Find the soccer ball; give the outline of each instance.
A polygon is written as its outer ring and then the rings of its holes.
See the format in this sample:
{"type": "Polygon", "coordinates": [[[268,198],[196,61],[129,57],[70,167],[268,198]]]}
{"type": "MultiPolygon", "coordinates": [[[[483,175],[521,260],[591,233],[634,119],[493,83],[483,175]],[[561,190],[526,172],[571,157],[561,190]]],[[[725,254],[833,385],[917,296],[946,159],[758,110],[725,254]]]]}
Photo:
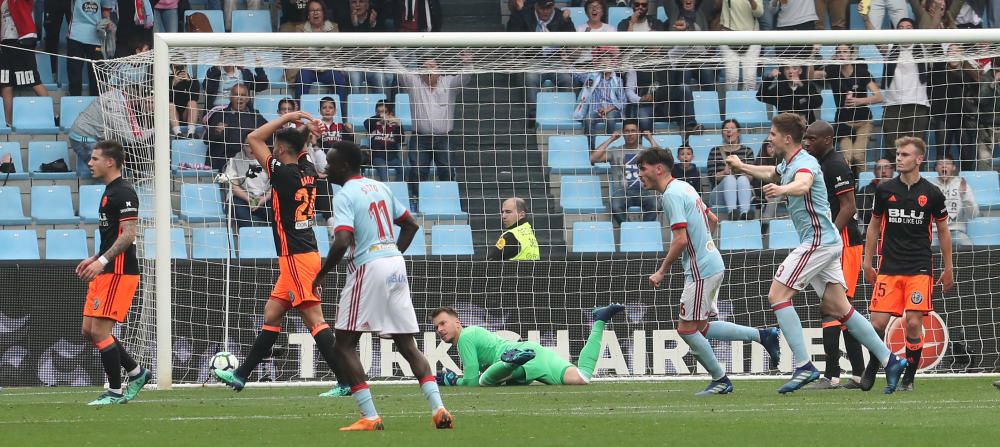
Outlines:
{"type": "Polygon", "coordinates": [[[239,366],[239,362],[235,356],[228,352],[219,352],[212,357],[209,367],[212,370],[230,371],[235,369],[239,366]]]}

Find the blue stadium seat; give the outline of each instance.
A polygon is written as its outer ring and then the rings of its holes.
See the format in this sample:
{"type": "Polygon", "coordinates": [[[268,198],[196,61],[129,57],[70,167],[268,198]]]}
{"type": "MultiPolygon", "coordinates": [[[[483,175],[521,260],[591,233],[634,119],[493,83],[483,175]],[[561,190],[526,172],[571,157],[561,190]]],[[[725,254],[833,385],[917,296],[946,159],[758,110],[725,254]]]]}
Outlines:
{"type": "Polygon", "coordinates": [[[607,212],[608,210],[603,201],[600,179],[598,176],[563,176],[560,180],[560,204],[565,214],[590,214],[607,212]]]}
{"type": "Polygon", "coordinates": [[[884,73],[885,65],[881,63],[868,63],[869,72],[873,78],[876,83],[880,83],[884,73]]]}
{"type": "Polygon", "coordinates": [[[405,205],[411,213],[416,213],[417,210],[412,209],[410,201],[409,193],[407,184],[404,182],[386,182],[395,199],[405,205]]]}
{"type": "Polygon", "coordinates": [[[399,93],[394,97],[395,105],[395,114],[400,120],[404,131],[408,132],[412,131],[413,127],[412,111],[411,107],[410,96],[408,93],[399,93]]]}
{"type": "Polygon", "coordinates": [[[55,230],[51,229],[46,231],[45,236],[46,242],[45,255],[45,259],[50,260],[80,260],[90,257],[89,252],[86,231],[81,229],[61,229],[55,230]]]}
{"type": "MultiPolygon", "coordinates": [[[[4,173],[0,174],[0,183],[4,180],[10,181],[27,180],[29,176],[22,159],[21,150],[19,143],[15,141],[11,142],[0,142],[0,159],[6,154],[11,154],[11,161],[15,167],[15,173],[8,174],[4,173]]],[[[0,110],[2,110],[2,105],[0,105],[0,110]]]]}
{"type": "Polygon", "coordinates": [[[231,12],[231,20],[232,32],[236,33],[245,32],[272,32],[272,27],[270,13],[268,10],[235,10],[231,12]]]}
{"type": "Polygon", "coordinates": [[[632,9],[628,7],[616,7],[618,6],[608,8],[608,22],[612,27],[617,29],[618,24],[623,20],[629,18],[632,14],[632,9]]]}
{"type": "Polygon", "coordinates": [[[348,97],[348,122],[353,125],[356,131],[363,130],[366,118],[372,117],[375,113],[377,101],[386,99],[385,94],[350,94],[348,97]]]}
{"type": "Polygon", "coordinates": [[[436,256],[447,255],[474,255],[471,227],[468,225],[436,225],[432,227],[431,242],[431,253],[436,256]]]}
{"type": "Polygon", "coordinates": [[[60,99],[60,128],[65,134],[72,127],[79,114],[89,106],[97,98],[90,96],[65,96],[60,99]]]}
{"type": "Polygon", "coordinates": [[[771,249],[792,249],[800,245],[799,237],[790,219],[778,219],[776,220],[771,220],[769,224],[768,247],[771,249]]]}
{"type": "Polygon", "coordinates": [[[676,153],[676,149],[680,147],[685,143],[682,135],[674,134],[657,134],[652,137],[660,147],[668,150],[673,153],[676,153]]]}
{"type": "Polygon", "coordinates": [[[75,179],[78,173],[71,171],[76,165],[70,163],[67,141],[33,141],[29,143],[28,152],[28,165],[30,177],[34,179],[49,180],[56,180],[75,179]],[[42,163],[48,163],[62,158],[70,170],[69,172],[42,172],[41,167],[42,163]]]}
{"type": "Polygon", "coordinates": [[[583,135],[553,135],[548,137],[548,162],[551,174],[589,174],[594,171],[591,164],[587,138],[583,135]]]}
{"type": "Polygon", "coordinates": [[[972,244],[978,246],[1000,246],[1000,217],[982,217],[970,220],[967,224],[967,233],[972,241],[972,244]]]}
{"type": "Polygon", "coordinates": [[[11,127],[7,124],[6,115],[3,105],[3,101],[4,100],[0,99],[0,135],[10,134],[12,131],[11,127]]]}
{"type": "Polygon", "coordinates": [[[767,105],[757,100],[755,91],[728,91],[726,94],[726,119],[737,119],[740,123],[742,128],[766,127],[770,127],[770,119],[768,116],[767,105]]]}
{"type": "Polygon", "coordinates": [[[39,260],[39,250],[36,230],[0,230],[0,260],[39,260]]]}
{"type": "Polygon", "coordinates": [[[837,108],[834,96],[832,90],[828,89],[824,89],[821,93],[822,101],[820,109],[820,119],[824,120],[830,123],[836,122],[836,116],[837,108]]]}
{"type": "Polygon", "coordinates": [[[418,191],[419,199],[419,211],[426,217],[432,219],[464,219],[468,217],[467,213],[462,211],[458,183],[453,181],[438,181],[430,182],[427,181],[419,183],[418,191]]]}
{"type": "Polygon", "coordinates": [[[55,124],[55,119],[53,101],[51,97],[15,97],[13,107],[12,127],[17,133],[30,134],[59,134],[59,129],[55,124]]]}
{"type": "Polygon", "coordinates": [[[231,255],[234,251],[235,247],[232,236],[225,227],[216,227],[214,228],[192,228],[192,259],[225,259],[227,256],[227,248],[231,255]]]}
{"type": "Polygon", "coordinates": [[[870,171],[866,171],[858,173],[858,180],[857,191],[862,189],[874,180],[874,173],[870,171]]]}
{"type": "MultiPolygon", "coordinates": [[[[291,99],[293,95],[273,95],[259,94],[254,97],[253,102],[254,108],[268,121],[278,118],[278,105],[281,100],[285,98],[291,99]]],[[[270,81],[270,73],[268,76],[270,81]]]]}
{"type": "Polygon", "coordinates": [[[759,155],[762,146],[764,141],[768,138],[768,134],[764,133],[742,133],[741,136],[741,144],[748,147],[752,150],[755,155],[759,155]]]}
{"type": "Polygon", "coordinates": [[[204,13],[207,17],[212,27],[212,31],[216,33],[222,33],[226,32],[223,11],[221,10],[198,10],[188,9],[185,13],[185,18],[196,12],[204,13]]]}
{"type": "Polygon", "coordinates": [[[719,134],[704,134],[700,135],[689,135],[689,143],[692,149],[693,153],[692,163],[699,168],[703,175],[710,175],[706,172],[709,155],[712,149],[723,144],[722,136],[719,134]]]}
{"type": "Polygon", "coordinates": [[[249,51],[245,53],[245,66],[249,68],[255,68],[259,65],[263,65],[263,69],[268,78],[269,86],[272,89],[286,89],[288,85],[285,80],[285,72],[281,65],[283,58],[281,52],[269,51],[249,51]]]}
{"type": "Polygon", "coordinates": [[[587,23],[588,19],[584,7],[565,7],[560,9],[564,11],[569,11],[571,20],[575,26],[579,26],[587,23]]]}
{"type": "Polygon", "coordinates": [[[714,91],[694,91],[693,96],[695,117],[696,121],[707,129],[720,129],[722,126],[721,114],[718,93],[714,91]]]}
{"type": "Polygon", "coordinates": [[[199,184],[185,183],[181,185],[180,212],[181,218],[191,223],[197,223],[212,222],[219,223],[225,221],[225,215],[223,215],[221,194],[219,185],[214,183],[208,184],[199,184]]]}
{"type": "Polygon", "coordinates": [[[329,227],[316,225],[313,228],[319,251],[321,257],[326,257],[329,251],[330,245],[330,238],[328,228],[329,227]]]}
{"type": "Polygon", "coordinates": [[[749,221],[725,221],[721,222],[720,235],[720,240],[721,250],[759,250],[763,249],[761,226],[760,221],[754,220],[749,221]]]}
{"type": "Polygon", "coordinates": [[[216,171],[212,170],[179,169],[179,166],[183,163],[190,165],[206,165],[208,162],[208,148],[204,141],[191,139],[176,139],[171,141],[171,170],[174,177],[190,177],[205,176],[212,177],[216,171]]]}
{"type": "MultiPolygon", "coordinates": [[[[872,120],[878,125],[877,123],[881,123],[884,113],[884,108],[882,104],[874,104],[869,106],[872,114],[872,120]]],[[[878,151],[868,151],[874,153],[878,151]]]]}
{"type": "Polygon", "coordinates": [[[48,185],[44,186],[33,186],[31,190],[31,214],[37,224],[51,225],[72,224],[78,224],[82,221],[76,214],[74,210],[71,191],[69,186],[61,185],[48,185]]]}
{"type": "MultiPolygon", "coordinates": [[[[184,230],[178,227],[170,228],[170,236],[171,240],[170,245],[170,255],[171,259],[188,259],[185,239],[184,230]]],[[[143,259],[154,259],[157,253],[156,232],[154,228],[145,228],[143,235],[143,259]]]]}
{"type": "Polygon", "coordinates": [[[658,6],[656,12],[656,18],[662,22],[667,23],[668,19],[668,16],[664,7],[665,6],[658,6]]]}
{"type": "Polygon", "coordinates": [[[620,238],[620,252],[660,252],[664,251],[664,243],[662,235],[662,230],[658,222],[623,222],[621,225],[620,238]]]}
{"type": "MultiPolygon", "coordinates": [[[[422,227],[415,234],[413,239],[410,245],[404,253],[405,256],[425,256],[427,253],[425,235],[422,227]]],[[[394,234],[398,241],[398,239],[401,229],[400,227],[394,225],[394,234]]]]}
{"type": "Polygon", "coordinates": [[[996,210],[1000,209],[1000,177],[996,171],[969,171],[960,173],[966,181],[968,186],[972,191],[975,197],[977,203],[982,210],[996,210]]]}
{"type": "Polygon", "coordinates": [[[105,185],[101,184],[95,184],[91,185],[83,185],[79,186],[78,203],[79,214],[85,224],[93,224],[99,222],[99,211],[100,201],[105,189],[105,185]]]}
{"type": "Polygon", "coordinates": [[[239,258],[244,259],[277,258],[277,254],[272,229],[269,227],[243,227],[239,229],[239,258]]]}
{"type": "Polygon", "coordinates": [[[572,232],[573,242],[571,251],[574,253],[611,253],[615,252],[615,246],[613,226],[612,222],[605,222],[586,221],[573,223],[572,232]]]}
{"type": "Polygon", "coordinates": [[[342,116],[343,112],[342,106],[338,95],[334,94],[306,94],[301,96],[300,109],[318,119],[321,117],[320,112],[320,100],[325,97],[330,97],[334,99],[337,111],[335,116],[342,116]]]}
{"type": "Polygon", "coordinates": [[[35,54],[36,60],[36,65],[40,76],[40,80],[47,90],[52,91],[59,89],[59,85],[53,74],[51,64],[51,59],[49,55],[45,53],[39,52],[35,54]]]}
{"type": "Polygon", "coordinates": [[[0,186],[0,225],[31,225],[31,218],[24,215],[20,188],[15,186],[0,186]]]}
{"type": "Polygon", "coordinates": [[[538,92],[537,99],[536,122],[538,130],[560,131],[583,130],[582,123],[573,119],[573,111],[577,102],[576,96],[570,92],[538,92]]]}

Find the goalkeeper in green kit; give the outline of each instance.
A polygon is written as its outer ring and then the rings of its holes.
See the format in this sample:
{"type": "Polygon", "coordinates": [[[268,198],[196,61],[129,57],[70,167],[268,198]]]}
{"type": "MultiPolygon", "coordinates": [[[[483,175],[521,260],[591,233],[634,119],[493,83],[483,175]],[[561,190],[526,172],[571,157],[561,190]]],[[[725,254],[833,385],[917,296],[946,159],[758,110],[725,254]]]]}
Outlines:
{"type": "Polygon", "coordinates": [[[461,378],[451,370],[440,371],[437,375],[437,384],[444,385],[475,386],[526,385],[536,381],[549,385],[585,385],[590,383],[597,361],[601,354],[601,341],[605,326],[615,314],[624,309],[620,303],[593,309],[593,325],[589,336],[579,355],[578,365],[574,366],[554,351],[534,342],[517,342],[505,340],[494,333],[477,326],[463,327],[455,310],[449,307],[438,308],[432,312],[431,317],[436,332],[443,341],[457,346],[464,374],[461,378]]]}

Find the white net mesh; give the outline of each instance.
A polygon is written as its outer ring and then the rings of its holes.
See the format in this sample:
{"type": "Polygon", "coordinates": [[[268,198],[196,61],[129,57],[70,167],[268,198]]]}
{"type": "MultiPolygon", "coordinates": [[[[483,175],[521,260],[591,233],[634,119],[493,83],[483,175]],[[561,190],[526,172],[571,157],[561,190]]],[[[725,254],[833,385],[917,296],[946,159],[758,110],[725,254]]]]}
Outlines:
{"type": "MultiPolygon", "coordinates": [[[[719,300],[720,318],[759,328],[776,324],[765,297],[777,267],[797,241],[781,202],[763,200],[759,185],[725,173],[714,157],[735,150],[758,163],[771,164],[763,146],[770,118],[778,109],[833,123],[837,142],[857,174],[859,218],[866,221],[872,203],[864,195],[886,150],[897,136],[914,135],[929,141],[924,177],[936,177],[936,161],[948,155],[961,170],[948,202],[956,224],[966,224],[955,258],[957,288],[931,298],[944,326],[928,322],[923,366],[934,372],[993,371],[1000,365],[996,324],[1000,302],[997,262],[1000,228],[994,215],[1000,200],[994,156],[1000,46],[931,44],[914,46],[674,47],[520,48],[374,48],[352,47],[278,48],[170,48],[171,95],[176,114],[171,114],[171,190],[154,193],[171,199],[174,222],[172,289],[175,382],[204,381],[209,357],[224,348],[243,358],[261,325],[261,312],[278,272],[266,204],[250,214],[245,207],[267,202],[261,180],[246,164],[238,164],[219,182],[230,158],[239,155],[245,135],[288,104],[329,120],[324,142],[348,137],[371,149],[372,163],[366,174],[387,181],[402,201],[406,196],[424,229],[407,255],[413,299],[422,323],[438,305],[456,306],[463,321],[541,341],[574,359],[589,332],[592,306],[623,301],[628,314],[612,323],[599,369],[603,375],[637,376],[694,372],[694,360],[674,330],[683,278],[676,266],[665,287],[654,292],[645,280],[659,264],[669,238],[654,197],[636,189],[632,144],[691,149],[693,171],[683,171],[723,221],[716,238],[728,267],[719,300]],[[487,261],[502,231],[500,203],[508,197],[523,197],[540,246],[541,262],[487,261]],[[739,140],[726,140],[727,119],[739,121],[739,140]],[[395,118],[375,115],[379,100],[395,107],[395,118]],[[615,137],[634,118],[640,132],[615,137]],[[229,211],[232,201],[244,203],[239,215],[229,211]]],[[[312,339],[296,315],[290,312],[274,354],[251,379],[283,381],[330,379],[332,375],[312,350],[312,339]]],[[[148,93],[151,53],[99,65],[102,96],[121,91],[148,93]]],[[[155,340],[153,280],[147,233],[139,234],[144,272],[138,312],[128,326],[146,347],[155,340]]],[[[115,133],[130,147],[132,176],[151,210],[153,163],[150,142],[125,131],[115,133]]],[[[719,358],[732,373],[765,373],[769,365],[759,345],[717,344],[719,358]]],[[[372,377],[392,378],[407,374],[387,341],[364,339],[361,356],[372,377]]],[[[816,296],[810,292],[795,298],[815,361],[824,361],[816,296]]],[[[108,126],[117,129],[148,128],[152,107],[142,103],[125,114],[107,114],[108,126]]],[[[432,361],[455,368],[427,324],[421,342],[432,361]]],[[[325,255],[330,240],[325,225],[331,207],[321,198],[317,204],[320,251],[325,255]]],[[[872,289],[860,278],[855,306],[865,311],[872,289]]],[[[334,297],[346,279],[341,268],[326,294],[334,297]]],[[[329,297],[323,311],[332,322],[337,308],[329,297]]],[[[901,332],[889,334],[894,349],[902,349],[901,332]]],[[[141,220],[144,230],[153,227],[150,212],[141,220]]],[[[150,361],[152,349],[137,354],[150,361]]],[[[322,141],[314,154],[321,161],[322,141]]]]}

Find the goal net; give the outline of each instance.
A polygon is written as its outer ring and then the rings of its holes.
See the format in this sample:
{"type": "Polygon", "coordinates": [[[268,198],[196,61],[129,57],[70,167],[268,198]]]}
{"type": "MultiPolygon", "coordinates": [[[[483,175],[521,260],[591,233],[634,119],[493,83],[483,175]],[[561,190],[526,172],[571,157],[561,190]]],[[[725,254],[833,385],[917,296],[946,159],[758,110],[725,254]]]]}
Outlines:
{"type": "MultiPolygon", "coordinates": [[[[759,164],[774,164],[765,142],[771,115],[788,110],[833,125],[832,141],[856,172],[855,195],[862,231],[871,213],[871,184],[893,175],[893,140],[913,135],[928,141],[923,175],[946,190],[955,246],[955,288],[946,294],[936,285],[931,298],[935,311],[925,321],[925,372],[995,372],[1000,365],[997,326],[1000,304],[1000,222],[995,215],[1000,203],[994,146],[1000,115],[1000,46],[979,29],[971,33],[687,33],[571,34],[307,36],[287,35],[159,35],[156,51],[99,65],[100,93],[109,101],[131,101],[126,116],[107,113],[108,125],[129,148],[129,174],[140,193],[142,208],[138,244],[145,276],[126,333],[144,361],[158,363],[164,382],[199,383],[206,380],[208,358],[225,349],[243,358],[262,324],[262,311],[278,273],[266,176],[242,155],[245,135],[283,110],[304,110],[330,124],[309,151],[322,169],[329,142],[348,138],[369,149],[365,175],[387,181],[399,200],[409,206],[423,228],[406,254],[413,299],[423,330],[417,340],[435,366],[456,369],[457,353],[435,337],[428,312],[442,305],[455,307],[465,325],[480,325],[513,338],[539,341],[574,361],[590,330],[592,307],[621,301],[628,309],[607,328],[598,377],[676,376],[701,372],[675,330],[683,279],[679,261],[659,290],[648,285],[671,239],[655,194],[642,191],[632,159],[640,147],[667,147],[679,162],[676,175],[698,185],[704,201],[722,220],[714,237],[728,267],[718,302],[718,318],[755,327],[776,325],[765,296],[779,264],[798,241],[782,201],[764,199],[760,183],[730,173],[717,161],[730,152],[759,164]],[[522,198],[540,248],[538,261],[503,261],[501,208],[505,198],[522,198]],[[135,137],[135,128],[156,121],[155,142],[135,137]],[[160,61],[153,89],[154,57],[160,61]]],[[[307,382],[333,379],[296,312],[290,312],[273,353],[256,371],[250,381],[307,382]]],[[[764,374],[791,369],[787,350],[780,365],[771,365],[759,344],[715,343],[717,356],[732,374],[764,374]]],[[[389,340],[365,336],[360,347],[362,361],[372,378],[393,379],[412,374],[389,340]]],[[[824,361],[817,296],[810,290],[794,298],[813,358],[821,368],[824,361]]],[[[329,248],[332,186],[320,190],[314,227],[323,256],[329,248]]],[[[342,266],[329,279],[322,309],[331,322],[346,275],[342,266]]],[[[861,277],[853,304],[864,313],[873,290],[861,277]]],[[[887,339],[895,351],[903,350],[902,331],[892,324],[887,339]]],[[[941,268],[940,252],[935,248],[934,270],[941,268]]]]}

